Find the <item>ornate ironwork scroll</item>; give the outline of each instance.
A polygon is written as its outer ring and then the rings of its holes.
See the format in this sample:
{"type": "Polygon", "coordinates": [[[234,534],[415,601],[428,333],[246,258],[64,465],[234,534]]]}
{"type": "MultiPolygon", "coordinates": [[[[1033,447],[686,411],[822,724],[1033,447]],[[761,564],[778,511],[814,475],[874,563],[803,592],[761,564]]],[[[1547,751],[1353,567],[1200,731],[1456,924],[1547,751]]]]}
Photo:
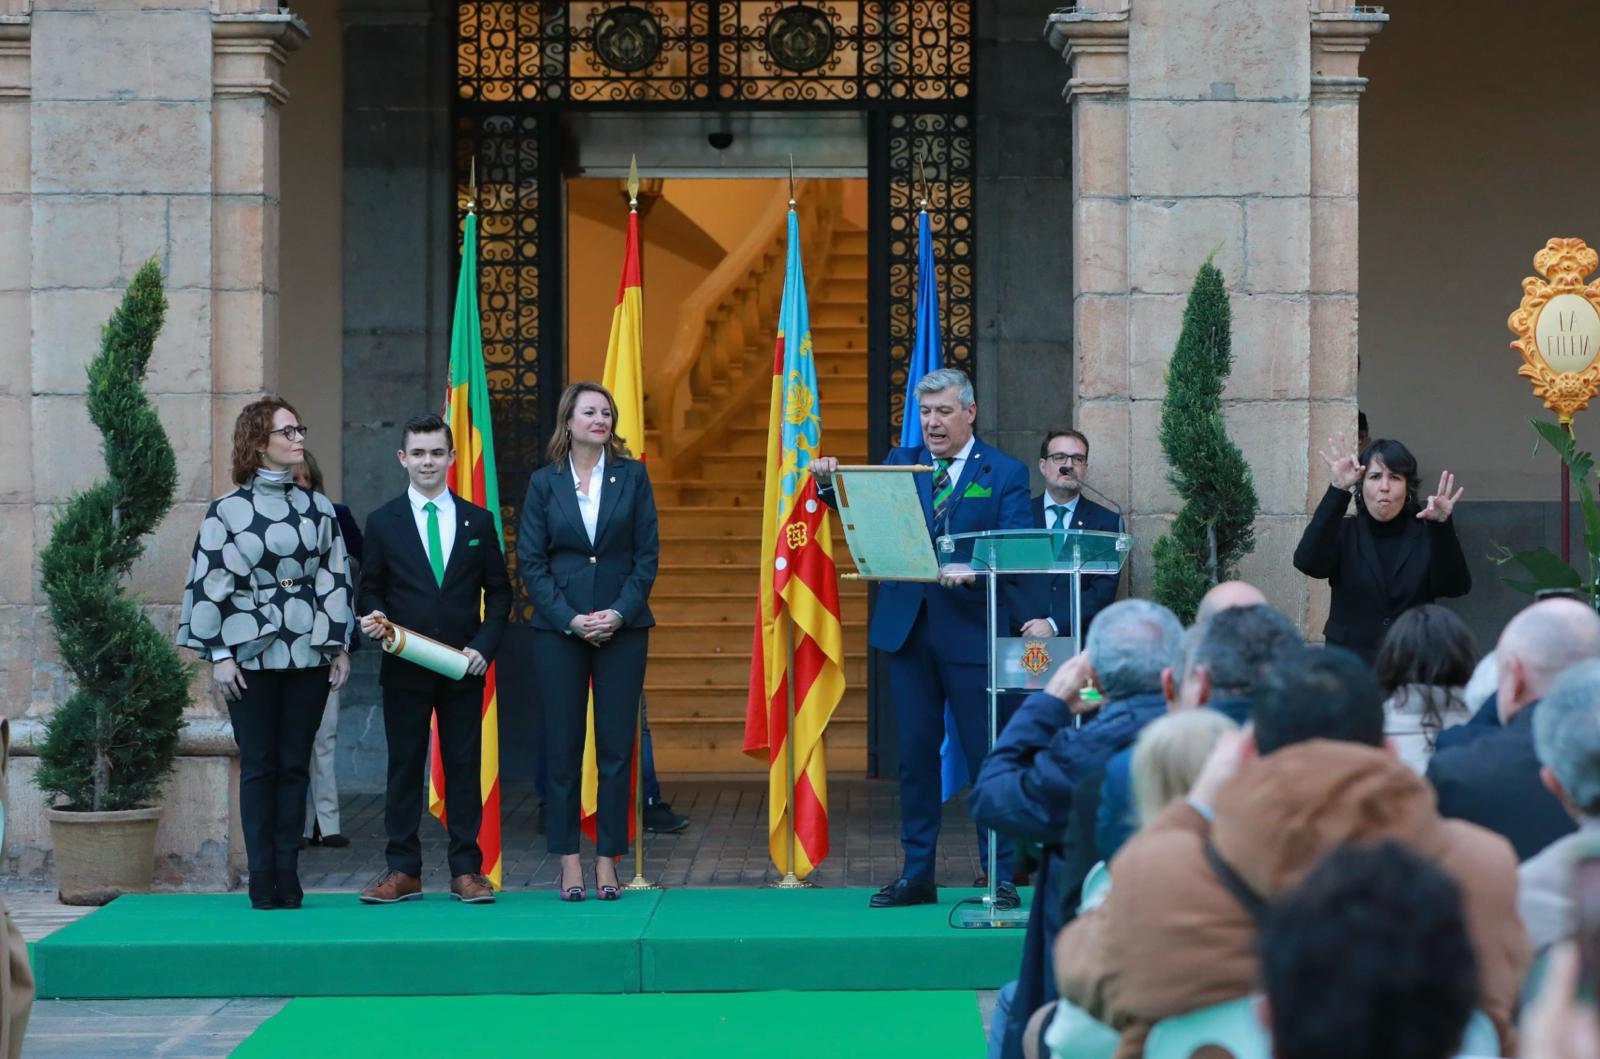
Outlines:
{"type": "Polygon", "coordinates": [[[971,0],[660,0],[533,2],[512,0],[462,0],[457,25],[458,96],[470,102],[749,102],[960,101],[971,96],[973,16],[971,0]]]}
{"type": "MultiPolygon", "coordinates": [[[[484,355],[496,449],[500,504],[508,557],[514,567],[517,518],[529,474],[540,464],[547,430],[541,412],[547,386],[561,387],[561,378],[542,378],[543,318],[541,300],[541,153],[543,141],[539,115],[463,117],[458,122],[456,161],[458,211],[465,213],[471,161],[477,159],[479,238],[478,284],[484,355]]],[[[521,607],[526,597],[519,587],[516,597],[521,607]]]]}
{"type": "Polygon", "coordinates": [[[917,270],[917,218],[922,172],[927,173],[928,208],[941,294],[942,363],[974,375],[975,313],[974,276],[974,189],[976,144],[971,115],[964,113],[897,113],[888,116],[889,274],[889,436],[879,442],[897,445],[902,422],[907,370],[915,337],[917,270]]]}

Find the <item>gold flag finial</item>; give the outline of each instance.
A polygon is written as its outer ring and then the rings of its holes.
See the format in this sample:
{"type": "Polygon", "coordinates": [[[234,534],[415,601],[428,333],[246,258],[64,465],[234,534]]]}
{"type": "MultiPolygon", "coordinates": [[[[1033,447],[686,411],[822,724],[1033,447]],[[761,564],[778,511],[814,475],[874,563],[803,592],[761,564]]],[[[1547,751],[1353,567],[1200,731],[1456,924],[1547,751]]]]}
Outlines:
{"type": "Polygon", "coordinates": [[[796,206],[795,191],[795,181],[794,160],[792,152],[789,155],[789,187],[790,195],[788,203],[791,209],[796,206]]]}
{"type": "Polygon", "coordinates": [[[471,159],[470,169],[469,186],[469,192],[467,204],[467,208],[468,212],[475,212],[477,201],[476,156],[471,159]]]}
{"type": "Polygon", "coordinates": [[[920,145],[917,152],[917,158],[920,188],[919,194],[920,210],[925,213],[929,205],[927,181],[924,156],[920,145]]]}
{"type": "Polygon", "coordinates": [[[629,201],[630,211],[637,211],[640,183],[638,174],[636,154],[630,157],[630,167],[627,182],[627,187],[629,194],[629,201]]]}

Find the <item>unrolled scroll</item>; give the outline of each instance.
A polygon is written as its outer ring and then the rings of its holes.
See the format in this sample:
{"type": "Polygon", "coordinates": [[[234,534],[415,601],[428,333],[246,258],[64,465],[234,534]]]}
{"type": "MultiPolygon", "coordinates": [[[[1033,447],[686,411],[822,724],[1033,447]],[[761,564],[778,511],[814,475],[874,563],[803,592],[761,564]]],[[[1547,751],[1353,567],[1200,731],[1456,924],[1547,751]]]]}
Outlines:
{"type": "Polygon", "coordinates": [[[384,651],[453,680],[459,680],[466,674],[469,664],[467,656],[460,650],[390,622],[384,622],[387,627],[382,642],[384,651]]]}

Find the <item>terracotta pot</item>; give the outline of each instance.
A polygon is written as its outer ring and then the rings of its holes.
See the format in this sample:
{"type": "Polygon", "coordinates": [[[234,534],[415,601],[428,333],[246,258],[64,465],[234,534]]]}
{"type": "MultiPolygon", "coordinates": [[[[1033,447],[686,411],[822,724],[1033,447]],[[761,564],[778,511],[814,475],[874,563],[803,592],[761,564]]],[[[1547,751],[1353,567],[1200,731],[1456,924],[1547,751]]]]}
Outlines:
{"type": "Polygon", "coordinates": [[[102,905],[123,893],[141,893],[150,891],[154,866],[156,832],[161,813],[160,806],[118,811],[86,812],[47,808],[46,815],[51,831],[60,902],[71,905],[102,905]]]}

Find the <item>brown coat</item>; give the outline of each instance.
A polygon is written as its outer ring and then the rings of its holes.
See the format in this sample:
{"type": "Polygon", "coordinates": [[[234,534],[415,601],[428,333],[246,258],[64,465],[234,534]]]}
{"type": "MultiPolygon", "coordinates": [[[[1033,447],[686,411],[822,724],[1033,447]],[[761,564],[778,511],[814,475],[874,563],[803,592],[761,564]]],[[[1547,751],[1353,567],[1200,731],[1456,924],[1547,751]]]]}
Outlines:
{"type": "Polygon", "coordinates": [[[1395,838],[1439,865],[1461,885],[1480,975],[1480,1007],[1495,1021],[1505,1054],[1513,1054],[1512,1006],[1529,958],[1528,942],[1516,910],[1517,861],[1506,840],[1472,824],[1438,817],[1431,788],[1389,752],[1352,743],[1315,741],[1285,748],[1247,765],[1218,794],[1211,826],[1187,803],[1174,804],[1129,841],[1109,865],[1113,884],[1106,902],[1062,931],[1055,942],[1054,961],[1060,994],[1121,1032],[1118,1059],[1138,1057],[1150,1025],[1160,1019],[1252,993],[1258,989],[1254,925],[1248,913],[1218,881],[1204,858],[1203,843],[1208,832],[1221,855],[1260,896],[1269,899],[1294,884],[1327,850],[1352,841],[1395,838]]]}

